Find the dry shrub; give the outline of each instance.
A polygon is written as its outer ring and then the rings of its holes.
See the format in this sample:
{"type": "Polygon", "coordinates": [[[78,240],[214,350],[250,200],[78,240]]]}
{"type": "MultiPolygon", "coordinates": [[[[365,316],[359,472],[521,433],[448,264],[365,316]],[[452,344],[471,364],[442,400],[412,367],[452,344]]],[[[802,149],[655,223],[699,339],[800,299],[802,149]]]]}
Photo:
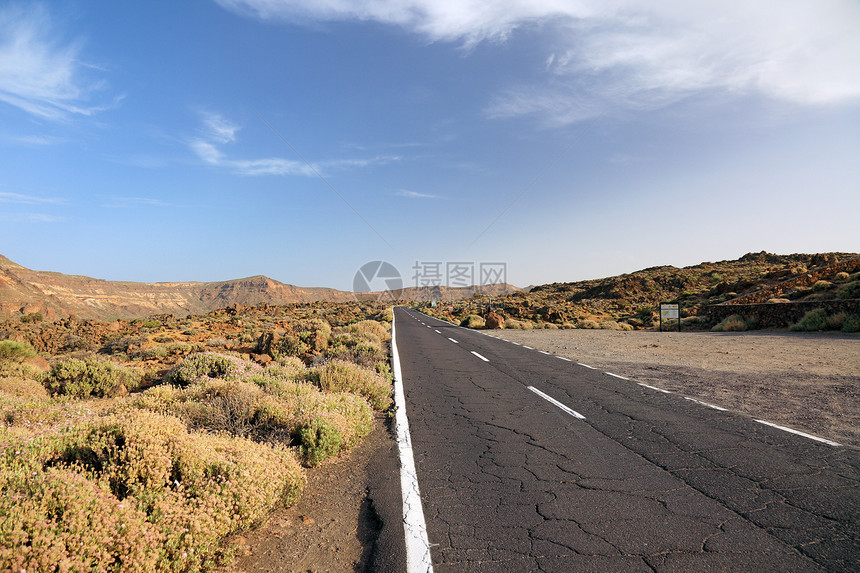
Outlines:
{"type": "Polygon", "coordinates": [[[588,319],[584,319],[578,321],[575,326],[578,329],[597,329],[599,326],[597,322],[593,320],[588,319]]]}
{"type": "Polygon", "coordinates": [[[841,312],[828,317],[827,322],[828,329],[833,330],[841,330],[844,324],[847,317],[848,316],[846,312],[841,312]]]}
{"type": "Polygon", "coordinates": [[[849,279],[850,277],[849,273],[843,271],[838,273],[833,277],[834,282],[835,281],[845,281],[849,279]]]}
{"type": "Polygon", "coordinates": [[[190,355],[179,364],[169,371],[165,377],[166,383],[182,387],[210,379],[237,380],[245,375],[261,372],[263,368],[254,362],[247,361],[234,356],[209,352],[204,352],[190,355]]]}
{"type": "Polygon", "coordinates": [[[812,290],[817,292],[827,290],[834,286],[832,282],[824,280],[817,280],[812,286],[812,290]]]}
{"type": "Polygon", "coordinates": [[[860,314],[855,313],[847,315],[843,323],[842,328],[842,332],[850,333],[855,332],[860,332],[860,314]]]}
{"type": "Polygon", "coordinates": [[[634,329],[633,325],[630,324],[626,322],[618,322],[617,325],[618,329],[624,331],[633,331],[634,329]]]}
{"type": "Polygon", "coordinates": [[[509,317],[504,320],[504,328],[509,329],[523,329],[524,327],[522,322],[518,320],[509,317]]]}
{"type": "Polygon", "coordinates": [[[31,379],[15,377],[0,377],[0,393],[10,394],[15,396],[45,398],[49,395],[46,389],[40,382],[31,379]]]}
{"type": "Polygon", "coordinates": [[[224,536],[258,522],[275,504],[295,502],[304,484],[304,474],[290,451],[237,438],[188,433],[180,420],[148,412],[129,411],[51,437],[15,442],[0,439],[15,454],[0,458],[0,477],[10,495],[2,496],[0,513],[9,516],[0,530],[0,547],[4,547],[0,567],[7,567],[22,559],[35,569],[43,562],[72,564],[70,570],[111,571],[191,571],[211,569],[228,555],[221,543],[224,536]]]}
{"type": "Polygon", "coordinates": [[[101,358],[91,356],[83,359],[71,358],[66,359],[53,365],[44,380],[44,385],[53,394],[65,395],[77,398],[102,397],[124,393],[123,390],[133,390],[140,386],[142,379],[142,374],[137,371],[128,369],[101,358]]]}
{"type": "Polygon", "coordinates": [[[475,315],[468,315],[459,325],[466,328],[470,328],[477,329],[484,328],[485,322],[483,318],[479,316],[475,315]]]}
{"type": "Polygon", "coordinates": [[[391,385],[389,380],[374,372],[360,366],[339,360],[335,360],[317,369],[313,378],[324,392],[348,392],[362,396],[367,399],[371,406],[377,410],[386,410],[391,404],[391,385]]]}
{"type": "Polygon", "coordinates": [[[610,330],[618,330],[618,322],[609,320],[611,321],[603,321],[598,324],[599,329],[610,330]]]}
{"type": "Polygon", "coordinates": [[[770,304],[791,303],[790,299],[786,298],[771,298],[766,301],[766,303],[770,304]]]}
{"type": "Polygon", "coordinates": [[[725,318],[718,324],[711,329],[715,332],[746,331],[747,329],[747,325],[742,316],[735,314],[725,318]]]}
{"type": "Polygon", "coordinates": [[[558,329],[558,327],[556,324],[552,323],[545,323],[543,326],[544,329],[558,329]]]}

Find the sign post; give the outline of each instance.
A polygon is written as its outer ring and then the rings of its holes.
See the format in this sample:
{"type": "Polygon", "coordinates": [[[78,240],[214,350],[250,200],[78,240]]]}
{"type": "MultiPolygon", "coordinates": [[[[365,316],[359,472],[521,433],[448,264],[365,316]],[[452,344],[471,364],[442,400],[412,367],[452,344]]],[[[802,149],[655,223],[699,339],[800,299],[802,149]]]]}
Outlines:
{"type": "Polygon", "coordinates": [[[680,304],[660,303],[660,330],[662,333],[662,324],[664,319],[677,319],[678,323],[678,331],[681,332],[680,309],[680,304]]]}

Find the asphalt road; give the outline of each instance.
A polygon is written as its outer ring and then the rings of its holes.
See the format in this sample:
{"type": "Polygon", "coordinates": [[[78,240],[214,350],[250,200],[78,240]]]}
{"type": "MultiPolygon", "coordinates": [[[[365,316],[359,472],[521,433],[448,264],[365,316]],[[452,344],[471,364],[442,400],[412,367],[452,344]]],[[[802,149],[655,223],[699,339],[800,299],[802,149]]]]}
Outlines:
{"type": "Polygon", "coordinates": [[[594,365],[585,365],[445,323],[408,309],[395,309],[396,336],[416,467],[434,571],[593,571],[601,573],[647,571],[860,571],[860,451],[829,445],[769,427],[743,415],[721,410],[605,373],[594,365]]]}

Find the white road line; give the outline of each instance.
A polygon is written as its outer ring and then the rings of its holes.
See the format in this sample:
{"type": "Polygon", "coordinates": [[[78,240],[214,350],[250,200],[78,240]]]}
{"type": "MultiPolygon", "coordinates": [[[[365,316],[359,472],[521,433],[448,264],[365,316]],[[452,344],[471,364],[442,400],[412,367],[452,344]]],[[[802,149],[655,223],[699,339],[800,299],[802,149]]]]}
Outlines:
{"type": "Polygon", "coordinates": [[[641,386],[657,391],[664,393],[670,394],[673,392],[664,389],[652,386],[639,382],[638,384],[641,386]]]}
{"type": "Polygon", "coordinates": [[[605,374],[615,377],[620,379],[629,381],[630,379],[626,377],[609,372],[605,372],[605,374]]]}
{"type": "Polygon", "coordinates": [[[699,404],[719,411],[727,411],[727,409],[690,397],[684,396],[685,399],[699,404]]]}
{"type": "Polygon", "coordinates": [[[529,386],[528,389],[542,397],[544,399],[548,401],[574,417],[584,420],[585,416],[577,412],[551,397],[532,386],[529,386]]]}
{"type": "Polygon", "coordinates": [[[395,320],[392,319],[391,341],[396,411],[395,415],[396,433],[401,464],[401,484],[403,503],[403,514],[406,548],[406,566],[408,573],[432,573],[433,570],[429,543],[414,462],[414,457],[406,412],[405,396],[400,361],[396,343],[395,320]]]}
{"type": "Polygon", "coordinates": [[[440,334],[442,333],[438,330],[434,329],[435,332],[440,334]]]}
{"type": "Polygon", "coordinates": [[[756,419],[757,422],[788,432],[798,435],[830,445],[839,447],[842,444],[829,440],[803,432],[790,428],[772,423],[764,420],[756,419]]]}
{"type": "Polygon", "coordinates": [[[521,346],[521,344],[513,341],[511,341],[511,343],[516,345],[521,346]]]}
{"type": "Polygon", "coordinates": [[[453,343],[458,344],[458,341],[454,339],[449,337],[448,339],[453,342],[453,343]]]}
{"type": "Polygon", "coordinates": [[[531,347],[526,345],[522,345],[523,348],[530,349],[534,349],[531,347]]]}
{"type": "Polygon", "coordinates": [[[558,358],[565,361],[572,362],[572,360],[568,358],[561,356],[556,355],[556,358],[558,358]]]}
{"type": "Polygon", "coordinates": [[[474,351],[471,351],[472,355],[473,354],[482,360],[486,362],[489,362],[489,360],[480,354],[474,351]]]}
{"type": "Polygon", "coordinates": [[[546,355],[551,355],[551,353],[541,350],[539,352],[546,355]]]}
{"type": "Polygon", "coordinates": [[[586,367],[586,368],[595,370],[598,369],[594,367],[583,363],[576,363],[580,366],[586,367]]]}

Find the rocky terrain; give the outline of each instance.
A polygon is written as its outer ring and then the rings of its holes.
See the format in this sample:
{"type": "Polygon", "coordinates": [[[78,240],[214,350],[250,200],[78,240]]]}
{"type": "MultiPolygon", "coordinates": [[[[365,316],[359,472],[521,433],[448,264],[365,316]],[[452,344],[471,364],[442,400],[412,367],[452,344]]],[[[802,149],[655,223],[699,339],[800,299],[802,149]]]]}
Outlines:
{"type": "Polygon", "coordinates": [[[529,290],[498,297],[483,297],[432,308],[425,304],[417,305],[430,313],[453,320],[463,320],[472,313],[485,315],[488,305],[493,311],[488,327],[530,328],[543,326],[592,328],[625,326],[635,328],[651,328],[658,319],[656,309],[660,302],[678,303],[687,326],[711,327],[704,312],[709,307],[753,302],[770,304],[860,299],[860,255],[852,253],[795,254],[783,255],[760,252],[747,254],[736,260],[705,262],[689,267],[659,266],[617,276],[576,282],[539,285],[529,290]]]}
{"type": "MultiPolygon", "coordinates": [[[[109,281],[83,276],[32,270],[15,263],[0,254],[0,318],[17,318],[28,315],[50,321],[71,316],[84,319],[101,320],[142,317],[153,314],[173,314],[179,316],[202,314],[233,305],[253,305],[264,304],[279,305],[318,302],[352,302],[358,300],[453,300],[472,296],[479,288],[452,288],[442,286],[430,288],[406,288],[390,293],[363,293],[359,294],[322,287],[305,288],[283,283],[261,275],[245,278],[216,282],[191,282],[149,283],[109,281]]],[[[515,287],[499,284],[480,288],[485,293],[495,295],[518,291],[515,287]]]]}

